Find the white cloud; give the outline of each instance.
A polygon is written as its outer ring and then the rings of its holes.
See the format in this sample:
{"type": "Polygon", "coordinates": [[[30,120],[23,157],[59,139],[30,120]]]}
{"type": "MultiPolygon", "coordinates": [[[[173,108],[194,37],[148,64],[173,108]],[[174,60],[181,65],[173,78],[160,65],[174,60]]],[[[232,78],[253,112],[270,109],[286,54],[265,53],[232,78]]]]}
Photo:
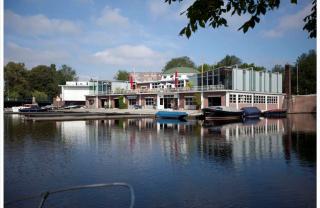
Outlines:
{"type": "Polygon", "coordinates": [[[59,19],[50,19],[42,14],[31,16],[22,16],[13,12],[9,10],[5,10],[4,17],[4,21],[5,29],[13,30],[22,34],[35,35],[44,35],[67,34],[78,34],[81,30],[79,26],[71,21],[59,19]]]}
{"type": "Polygon", "coordinates": [[[159,52],[155,51],[148,47],[144,45],[122,45],[120,46],[106,49],[102,51],[98,52],[93,55],[94,59],[102,63],[110,65],[135,67],[142,66],[161,66],[165,60],[165,56],[159,52]]]}
{"type": "Polygon", "coordinates": [[[129,20],[127,17],[123,16],[120,14],[120,10],[116,8],[115,9],[111,8],[108,6],[106,6],[102,12],[101,16],[96,19],[96,23],[100,26],[108,26],[110,25],[118,27],[119,26],[128,26],[129,24],[129,20]]]}
{"type": "Polygon", "coordinates": [[[263,36],[272,38],[281,37],[287,32],[291,30],[299,29],[303,29],[302,28],[304,24],[303,20],[304,18],[305,17],[310,14],[312,6],[312,4],[309,4],[296,14],[285,15],[280,18],[276,27],[272,29],[263,31],[263,36]]]}
{"type": "Polygon", "coordinates": [[[180,14],[180,13],[185,11],[195,0],[187,0],[180,2],[179,3],[175,2],[169,5],[167,2],[156,0],[152,0],[154,1],[149,1],[148,6],[149,11],[153,18],[157,19],[160,18],[165,18],[171,20],[186,20],[186,18],[185,14],[181,15],[180,14]]]}
{"type": "Polygon", "coordinates": [[[10,62],[8,61],[13,61],[26,63],[27,67],[33,67],[40,64],[52,64],[50,63],[58,64],[62,64],[62,61],[66,61],[70,58],[70,54],[62,50],[58,50],[46,49],[45,50],[26,48],[28,47],[23,47],[15,43],[11,42],[10,42],[5,45],[4,52],[5,57],[4,59],[5,63],[10,62]]]}

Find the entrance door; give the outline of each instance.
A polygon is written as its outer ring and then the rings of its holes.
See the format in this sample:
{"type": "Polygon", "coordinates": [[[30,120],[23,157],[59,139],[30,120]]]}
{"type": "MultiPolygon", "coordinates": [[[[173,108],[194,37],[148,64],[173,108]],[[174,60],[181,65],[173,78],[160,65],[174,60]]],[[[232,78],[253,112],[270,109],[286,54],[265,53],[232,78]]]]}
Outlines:
{"type": "Polygon", "coordinates": [[[221,97],[208,97],[208,106],[221,106],[221,97]]]}

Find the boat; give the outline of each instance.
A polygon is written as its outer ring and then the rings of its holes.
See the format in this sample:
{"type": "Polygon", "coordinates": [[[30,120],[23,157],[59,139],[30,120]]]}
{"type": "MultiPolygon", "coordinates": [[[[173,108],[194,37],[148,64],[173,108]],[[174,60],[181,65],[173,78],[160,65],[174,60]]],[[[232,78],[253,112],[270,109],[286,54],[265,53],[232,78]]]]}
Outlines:
{"type": "Polygon", "coordinates": [[[246,118],[259,118],[261,114],[261,111],[256,107],[244,107],[240,109],[243,110],[243,117],[246,118]]]}
{"type": "Polygon", "coordinates": [[[31,105],[31,106],[26,108],[20,109],[19,108],[19,112],[24,112],[22,113],[31,112],[44,112],[48,111],[48,109],[39,107],[38,105],[31,105]]]}
{"type": "Polygon", "coordinates": [[[271,118],[279,118],[286,117],[287,114],[287,110],[285,109],[271,109],[273,110],[268,110],[263,112],[262,114],[264,117],[271,118]]]}
{"type": "Polygon", "coordinates": [[[157,123],[160,124],[183,124],[187,122],[187,120],[183,119],[165,119],[159,118],[161,119],[156,119],[157,123]]]}
{"type": "Polygon", "coordinates": [[[211,107],[203,108],[202,110],[204,118],[204,120],[241,120],[243,115],[243,111],[242,110],[238,110],[230,107],[220,106],[214,106],[216,107],[211,107]]]}
{"type": "Polygon", "coordinates": [[[13,106],[12,108],[12,112],[20,112],[20,109],[30,108],[31,107],[37,104],[25,104],[21,106],[13,106]]]}
{"type": "Polygon", "coordinates": [[[183,119],[189,115],[185,112],[173,111],[159,111],[154,115],[158,118],[169,119],[181,119],[179,120],[183,119]]]}

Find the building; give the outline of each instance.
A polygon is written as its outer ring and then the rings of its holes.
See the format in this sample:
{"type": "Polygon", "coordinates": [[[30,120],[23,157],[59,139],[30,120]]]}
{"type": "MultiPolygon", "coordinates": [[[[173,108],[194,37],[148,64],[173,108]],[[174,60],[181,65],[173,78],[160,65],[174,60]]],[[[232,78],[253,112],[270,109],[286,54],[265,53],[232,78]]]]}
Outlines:
{"type": "Polygon", "coordinates": [[[278,73],[274,73],[266,71],[255,71],[251,68],[245,69],[241,69],[236,66],[232,67],[224,67],[200,73],[196,69],[184,67],[178,67],[170,69],[161,73],[131,73],[129,81],[126,86],[122,85],[121,90],[115,90],[115,88],[105,91],[100,88],[96,91],[91,90],[86,97],[86,103],[88,108],[103,108],[107,103],[109,108],[119,108],[119,99],[121,96],[128,105],[128,108],[132,108],[136,105],[140,105],[143,108],[166,109],[180,109],[191,110],[211,106],[230,106],[239,109],[246,106],[255,106],[262,110],[268,110],[282,107],[284,96],[282,92],[282,75],[278,73]],[[201,106],[196,105],[196,98],[201,98],[201,106]]]}

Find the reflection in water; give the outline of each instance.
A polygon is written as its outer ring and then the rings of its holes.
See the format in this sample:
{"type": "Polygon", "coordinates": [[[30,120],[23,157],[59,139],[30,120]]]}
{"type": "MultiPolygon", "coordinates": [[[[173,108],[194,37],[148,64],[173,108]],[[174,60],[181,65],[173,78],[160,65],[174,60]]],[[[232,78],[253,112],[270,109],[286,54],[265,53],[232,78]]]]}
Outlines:
{"type": "MultiPolygon", "coordinates": [[[[311,207],[315,206],[316,133],[314,117],[303,117],[309,126],[293,116],[286,119],[271,119],[251,120],[235,123],[206,123],[194,120],[187,121],[140,119],[130,119],[42,122],[27,122],[18,117],[6,116],[5,124],[5,200],[11,200],[26,193],[33,193],[62,186],[111,181],[125,181],[131,183],[138,190],[137,207],[156,207],[154,202],[161,207],[200,207],[211,206],[256,207],[265,203],[270,207],[274,206],[297,207],[307,204],[311,207]],[[218,200],[214,195],[220,195],[218,200]],[[219,191],[213,187],[220,187],[219,191]]],[[[80,203],[81,206],[92,206],[89,201],[80,203]]],[[[119,207],[119,204],[111,202],[111,207],[119,207]]],[[[108,200],[119,197],[111,194],[108,200]]],[[[121,199],[126,196],[120,193],[121,199]]],[[[78,201],[84,201],[79,197],[78,201]]]]}

